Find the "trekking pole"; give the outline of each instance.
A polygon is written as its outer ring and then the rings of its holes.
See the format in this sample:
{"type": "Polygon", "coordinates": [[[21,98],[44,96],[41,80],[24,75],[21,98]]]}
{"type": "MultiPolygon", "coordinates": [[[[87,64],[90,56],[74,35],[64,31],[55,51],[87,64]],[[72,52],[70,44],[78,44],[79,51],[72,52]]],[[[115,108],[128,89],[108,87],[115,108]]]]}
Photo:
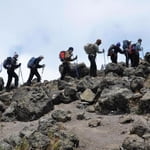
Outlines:
{"type": "Polygon", "coordinates": [[[142,52],[143,58],[144,60],[144,49],[142,47],[142,52]]]}
{"type": "Polygon", "coordinates": [[[23,73],[22,75],[21,65],[19,69],[20,70],[20,74],[22,79],[22,83],[24,84],[23,73]]]}
{"type": "Polygon", "coordinates": [[[0,72],[2,72],[2,64],[4,63],[1,63],[0,66],[0,72]]]}
{"type": "Polygon", "coordinates": [[[75,69],[78,80],[80,77],[79,77],[78,64],[78,59],[76,59],[75,69]]]}
{"type": "Polygon", "coordinates": [[[104,70],[106,65],[106,64],[105,51],[103,48],[104,54],[103,52],[104,60],[104,70]]]}
{"type": "Polygon", "coordinates": [[[41,77],[41,81],[42,79],[44,71],[44,68],[46,67],[42,67],[41,77]]]}

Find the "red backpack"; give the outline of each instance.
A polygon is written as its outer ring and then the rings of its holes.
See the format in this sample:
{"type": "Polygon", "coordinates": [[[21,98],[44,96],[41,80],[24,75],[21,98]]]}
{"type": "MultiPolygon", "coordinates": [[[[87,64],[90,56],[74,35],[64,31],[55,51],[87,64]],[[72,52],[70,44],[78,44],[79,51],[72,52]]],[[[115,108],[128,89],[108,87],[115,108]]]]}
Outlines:
{"type": "Polygon", "coordinates": [[[64,61],[65,59],[65,55],[66,51],[62,51],[59,53],[59,57],[61,61],[64,61]]]}

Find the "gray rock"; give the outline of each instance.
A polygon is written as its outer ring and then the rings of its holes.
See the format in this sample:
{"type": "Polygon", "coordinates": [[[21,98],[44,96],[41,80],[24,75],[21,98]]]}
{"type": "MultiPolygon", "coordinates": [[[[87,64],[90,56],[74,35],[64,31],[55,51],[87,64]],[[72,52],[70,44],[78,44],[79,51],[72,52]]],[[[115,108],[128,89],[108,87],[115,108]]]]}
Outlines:
{"type": "Polygon", "coordinates": [[[13,147],[11,145],[4,141],[0,141],[0,150],[13,150],[13,147]]]}
{"type": "Polygon", "coordinates": [[[52,101],[46,94],[44,90],[40,87],[23,87],[18,89],[17,89],[14,94],[12,98],[13,103],[9,106],[9,112],[7,109],[5,113],[4,111],[3,117],[3,121],[4,120],[10,121],[8,119],[9,117],[11,121],[13,117],[15,119],[13,120],[26,121],[35,120],[39,118],[45,114],[53,109],[53,106],[52,101]]]}
{"type": "Polygon", "coordinates": [[[92,127],[97,127],[101,125],[101,120],[99,119],[95,119],[91,120],[88,124],[89,127],[94,128],[92,127]]]}
{"type": "Polygon", "coordinates": [[[100,113],[107,114],[113,111],[113,112],[120,113],[124,113],[129,112],[129,107],[128,103],[129,99],[131,99],[133,94],[129,89],[125,88],[119,88],[115,86],[113,87],[105,89],[107,88],[105,88],[102,92],[100,98],[99,97],[98,102],[95,107],[97,112],[98,110],[100,113]]]}
{"type": "Polygon", "coordinates": [[[80,96],[81,100],[89,103],[93,103],[94,101],[95,95],[90,89],[86,89],[80,96]]]}
{"type": "Polygon", "coordinates": [[[139,136],[140,137],[142,137],[144,134],[149,133],[150,133],[150,126],[149,126],[147,121],[144,119],[141,119],[137,120],[137,121],[133,123],[133,127],[130,132],[131,134],[135,134],[139,136]]]}
{"type": "Polygon", "coordinates": [[[117,74],[121,76],[123,75],[124,67],[122,64],[109,63],[108,65],[107,63],[105,70],[105,74],[109,73],[110,72],[116,73],[117,74]]]}
{"type": "Polygon", "coordinates": [[[4,88],[4,81],[2,77],[0,77],[0,90],[1,92],[4,88]]]}
{"type": "Polygon", "coordinates": [[[126,150],[146,150],[145,147],[144,139],[143,139],[136,135],[130,135],[129,137],[125,138],[125,140],[123,142],[122,147],[126,150]]]}
{"type": "Polygon", "coordinates": [[[140,91],[140,89],[144,87],[144,81],[145,79],[141,77],[137,77],[133,78],[130,84],[130,86],[132,90],[132,91],[137,92],[135,91],[140,91]]]}
{"type": "Polygon", "coordinates": [[[150,52],[146,52],[145,57],[144,55],[144,60],[148,62],[149,64],[150,62],[150,52]]]}
{"type": "Polygon", "coordinates": [[[47,150],[50,145],[50,141],[49,137],[44,135],[41,133],[37,131],[38,132],[35,132],[30,136],[28,140],[29,140],[29,144],[31,145],[32,149],[36,149],[35,150],[37,149],[38,150],[38,149],[47,150]]]}
{"type": "Polygon", "coordinates": [[[77,114],[77,120],[84,120],[85,118],[85,112],[81,112],[77,114]]]}
{"type": "Polygon", "coordinates": [[[125,116],[121,117],[119,121],[121,124],[125,124],[133,122],[135,120],[130,116],[125,116]]]}
{"type": "Polygon", "coordinates": [[[71,116],[70,112],[67,112],[63,110],[57,110],[53,112],[52,113],[51,115],[53,119],[59,122],[63,122],[70,121],[71,120],[71,116]]]}
{"type": "Polygon", "coordinates": [[[150,113],[150,91],[148,91],[148,92],[144,94],[142,98],[140,99],[139,106],[139,112],[142,113],[150,113]]]}

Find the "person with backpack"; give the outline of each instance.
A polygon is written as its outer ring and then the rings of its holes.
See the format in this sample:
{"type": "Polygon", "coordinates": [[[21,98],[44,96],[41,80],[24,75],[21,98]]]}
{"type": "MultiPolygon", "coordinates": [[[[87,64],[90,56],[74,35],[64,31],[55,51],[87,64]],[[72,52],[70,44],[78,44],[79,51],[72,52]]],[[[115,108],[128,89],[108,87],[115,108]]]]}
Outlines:
{"type": "Polygon", "coordinates": [[[135,61],[134,59],[135,63],[135,67],[137,67],[139,64],[140,57],[139,52],[143,50],[142,46],[141,48],[142,40],[140,37],[137,41],[137,43],[135,45],[136,52],[135,53],[135,59],[134,57],[135,61]]]}
{"type": "Polygon", "coordinates": [[[141,46],[142,39],[138,39],[137,43],[135,43],[131,44],[129,48],[129,52],[131,60],[131,67],[137,67],[139,64],[139,58],[140,60],[139,55],[139,51],[143,50],[143,48],[141,46]]]}
{"type": "Polygon", "coordinates": [[[12,80],[13,76],[15,79],[15,88],[19,87],[18,86],[19,79],[17,74],[15,73],[15,69],[16,69],[21,66],[21,63],[17,64],[18,57],[19,55],[15,52],[14,56],[13,57],[9,57],[4,61],[3,65],[5,69],[7,69],[8,78],[6,86],[6,91],[10,91],[11,88],[10,87],[12,80]]]}
{"type": "Polygon", "coordinates": [[[99,51],[99,45],[103,42],[99,39],[98,38],[94,44],[89,43],[86,45],[84,47],[85,52],[88,54],[88,58],[90,62],[90,76],[92,77],[96,77],[97,75],[97,70],[96,59],[97,53],[104,53],[104,48],[103,51],[99,51]]]}
{"type": "Polygon", "coordinates": [[[124,54],[124,53],[120,47],[121,45],[119,41],[116,45],[112,44],[108,50],[108,54],[106,55],[110,56],[112,63],[116,63],[117,65],[118,53],[118,52],[122,54],[124,54]]]}
{"type": "Polygon", "coordinates": [[[61,72],[60,70],[61,74],[60,80],[64,80],[65,76],[68,74],[69,76],[70,72],[70,69],[71,71],[70,66],[70,61],[73,61],[77,59],[77,56],[73,58],[72,59],[73,55],[73,52],[74,48],[73,47],[69,47],[68,50],[64,51],[62,51],[59,53],[59,57],[62,63],[62,68],[61,72]]]}
{"type": "Polygon", "coordinates": [[[129,60],[131,60],[130,50],[131,42],[130,40],[124,40],[123,42],[123,46],[122,47],[125,55],[126,61],[126,67],[129,67],[129,60]]]}
{"type": "Polygon", "coordinates": [[[39,64],[40,62],[41,61],[45,58],[42,56],[40,56],[36,58],[32,57],[29,61],[27,65],[27,66],[30,70],[30,72],[29,77],[26,83],[26,85],[30,86],[33,78],[34,76],[34,74],[37,78],[37,82],[40,82],[41,81],[41,77],[38,71],[38,68],[44,68],[45,66],[45,64],[41,65],[39,64]]]}

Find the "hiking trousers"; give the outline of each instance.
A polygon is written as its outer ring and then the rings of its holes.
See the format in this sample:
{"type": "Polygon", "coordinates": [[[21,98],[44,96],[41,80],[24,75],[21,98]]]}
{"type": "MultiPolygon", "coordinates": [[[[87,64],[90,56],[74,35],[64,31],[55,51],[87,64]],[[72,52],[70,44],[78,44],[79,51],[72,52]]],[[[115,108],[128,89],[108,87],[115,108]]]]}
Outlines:
{"type": "Polygon", "coordinates": [[[111,58],[112,63],[116,63],[117,65],[117,53],[113,53],[110,58],[111,58]]]}
{"type": "Polygon", "coordinates": [[[96,59],[96,55],[90,54],[89,53],[88,58],[90,62],[90,76],[95,77],[97,76],[97,70],[96,59]]]}
{"type": "Polygon", "coordinates": [[[70,66],[69,62],[63,62],[62,67],[64,68],[62,70],[60,79],[63,80],[64,80],[64,77],[68,74],[70,74],[70,66]]]}
{"type": "Polygon", "coordinates": [[[41,77],[37,69],[38,68],[31,68],[30,70],[30,74],[28,80],[27,81],[27,85],[31,85],[32,80],[34,76],[34,74],[37,78],[37,82],[40,82],[41,81],[41,77]]]}
{"type": "Polygon", "coordinates": [[[8,68],[7,72],[8,76],[8,80],[6,85],[6,89],[8,89],[9,91],[12,80],[13,76],[15,79],[15,87],[18,87],[18,83],[19,79],[18,76],[14,71],[14,69],[10,69],[10,71],[8,68]]]}

